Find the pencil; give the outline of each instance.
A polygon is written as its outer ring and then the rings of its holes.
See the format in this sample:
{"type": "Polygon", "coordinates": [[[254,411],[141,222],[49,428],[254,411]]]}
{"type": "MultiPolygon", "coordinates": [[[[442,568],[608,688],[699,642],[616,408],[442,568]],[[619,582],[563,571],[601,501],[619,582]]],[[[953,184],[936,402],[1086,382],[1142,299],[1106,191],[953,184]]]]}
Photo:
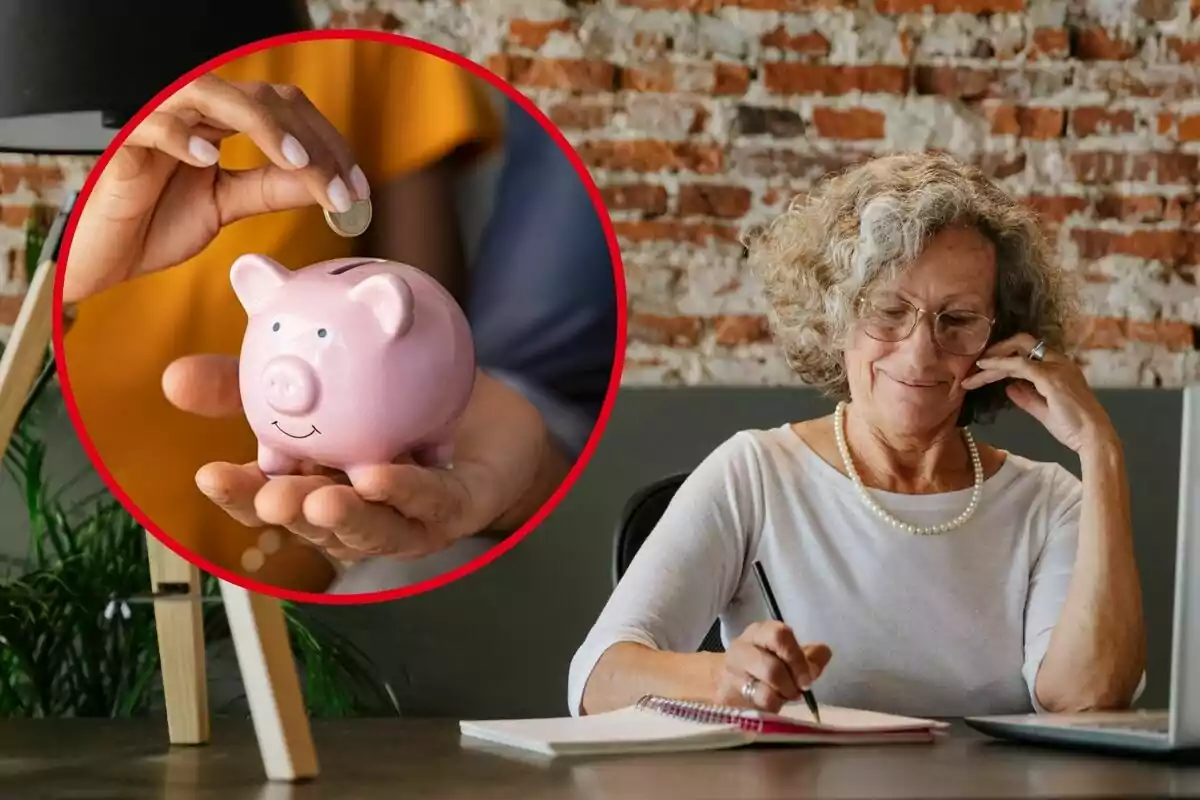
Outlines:
{"type": "MultiPolygon", "coordinates": [[[[756,576],[761,590],[769,607],[773,619],[778,622],[783,622],[782,615],[771,589],[761,562],[755,560],[754,567],[756,576]]],[[[817,722],[821,722],[817,703],[813,694],[810,689],[802,689],[802,696],[808,708],[817,722]]]]}

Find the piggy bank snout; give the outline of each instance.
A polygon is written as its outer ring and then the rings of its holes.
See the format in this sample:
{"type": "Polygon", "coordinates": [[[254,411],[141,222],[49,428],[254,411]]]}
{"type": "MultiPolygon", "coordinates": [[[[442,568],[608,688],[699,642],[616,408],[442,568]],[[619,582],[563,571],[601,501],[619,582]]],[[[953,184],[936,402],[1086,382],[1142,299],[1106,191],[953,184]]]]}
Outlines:
{"type": "Polygon", "coordinates": [[[287,414],[300,415],[311,411],[316,404],[318,392],[318,379],[311,366],[302,359],[295,356],[286,355],[276,357],[270,360],[265,367],[262,376],[262,386],[265,398],[269,406],[278,412],[287,414]]]}

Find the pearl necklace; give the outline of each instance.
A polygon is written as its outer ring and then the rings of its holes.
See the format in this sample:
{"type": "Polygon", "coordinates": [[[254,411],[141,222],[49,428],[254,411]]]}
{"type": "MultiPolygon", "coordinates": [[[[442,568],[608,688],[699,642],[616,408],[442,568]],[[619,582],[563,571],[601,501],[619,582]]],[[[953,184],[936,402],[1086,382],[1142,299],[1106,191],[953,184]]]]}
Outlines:
{"type": "Polygon", "coordinates": [[[966,442],[972,462],[974,474],[974,485],[971,498],[965,510],[949,522],[931,526],[919,526],[904,522],[896,518],[878,504],[871,496],[854,467],[847,444],[844,428],[844,420],[846,404],[843,400],[836,406],[834,424],[836,440],[847,472],[864,502],[875,515],[886,522],[908,533],[918,535],[932,535],[944,533],[959,527],[972,517],[978,506],[983,486],[983,470],[981,460],[975,443],[969,430],[963,428],[962,433],[966,442]]]}

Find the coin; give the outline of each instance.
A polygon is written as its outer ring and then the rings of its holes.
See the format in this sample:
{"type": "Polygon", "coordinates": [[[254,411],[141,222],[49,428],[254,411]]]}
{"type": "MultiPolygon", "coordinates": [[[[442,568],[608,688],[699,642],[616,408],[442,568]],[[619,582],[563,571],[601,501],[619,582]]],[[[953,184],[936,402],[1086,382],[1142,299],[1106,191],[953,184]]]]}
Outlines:
{"type": "Polygon", "coordinates": [[[368,227],[372,218],[372,206],[369,198],[354,203],[348,211],[339,213],[326,210],[324,212],[325,219],[332,230],[339,235],[345,237],[355,237],[361,235],[368,227]]]}

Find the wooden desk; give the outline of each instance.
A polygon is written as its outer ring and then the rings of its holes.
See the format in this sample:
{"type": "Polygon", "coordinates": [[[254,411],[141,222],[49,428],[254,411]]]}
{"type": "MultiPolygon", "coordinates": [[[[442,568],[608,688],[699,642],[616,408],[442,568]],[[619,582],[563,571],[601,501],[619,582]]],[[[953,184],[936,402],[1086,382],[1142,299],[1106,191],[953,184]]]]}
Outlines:
{"type": "Polygon", "coordinates": [[[961,727],[937,745],[807,749],[783,748],[633,757],[615,757],[539,762],[516,755],[505,757],[460,743],[456,722],[429,720],[361,720],[312,723],[323,775],[308,785],[266,784],[250,724],[215,719],[211,745],[168,748],[164,721],[143,722],[87,720],[0,721],[0,800],[29,797],[120,798],[303,800],[310,798],[514,798],[609,798],[661,800],[672,798],[921,797],[1200,797],[1200,764],[1176,765],[1050,751],[997,743],[961,727]]]}

